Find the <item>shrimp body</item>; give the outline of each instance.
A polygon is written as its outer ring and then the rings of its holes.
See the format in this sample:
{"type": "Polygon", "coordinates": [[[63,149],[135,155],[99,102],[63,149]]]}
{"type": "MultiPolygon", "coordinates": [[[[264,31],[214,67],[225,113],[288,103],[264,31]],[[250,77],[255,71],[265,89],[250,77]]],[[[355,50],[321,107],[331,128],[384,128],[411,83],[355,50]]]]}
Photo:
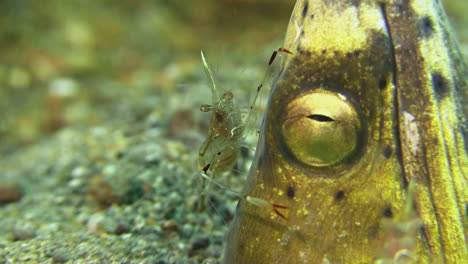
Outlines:
{"type": "Polygon", "coordinates": [[[202,51],[201,55],[205,70],[211,83],[212,96],[212,105],[204,104],[199,108],[203,112],[212,112],[207,138],[200,147],[199,152],[199,164],[202,169],[201,176],[204,178],[203,187],[204,189],[207,181],[214,184],[223,189],[235,194],[241,199],[259,208],[266,208],[275,215],[285,220],[289,219],[281,210],[288,210],[287,206],[268,201],[261,198],[248,195],[233,190],[215,181],[217,175],[231,171],[236,163],[240,154],[241,144],[248,131],[247,128],[254,119],[253,109],[263,86],[272,71],[271,65],[277,56],[278,52],[292,54],[289,50],[281,48],[273,52],[268,64],[268,70],[257,90],[250,108],[250,112],[243,118],[240,108],[234,102],[234,97],[232,92],[225,92],[220,96],[213,74],[202,51]]]}
{"type": "Polygon", "coordinates": [[[234,166],[240,154],[241,142],[245,138],[247,131],[246,127],[251,125],[254,120],[253,108],[256,103],[263,86],[275,70],[272,65],[277,55],[282,53],[289,54],[293,53],[286,48],[280,48],[273,52],[268,63],[268,69],[261,83],[258,87],[252,103],[250,107],[250,111],[245,118],[242,118],[241,110],[234,102],[234,96],[232,92],[224,92],[221,97],[212,71],[207,62],[203,52],[201,52],[202,61],[207,75],[211,83],[210,87],[212,92],[212,105],[204,104],[199,108],[203,112],[212,112],[212,115],[208,132],[208,136],[199,148],[199,165],[203,168],[203,172],[209,174],[213,177],[217,174],[230,171],[234,166]]]}
{"type": "Polygon", "coordinates": [[[207,138],[200,147],[199,152],[199,163],[206,173],[211,170],[213,176],[217,173],[223,173],[231,170],[235,164],[240,153],[240,145],[239,143],[242,137],[244,129],[242,125],[242,120],[240,111],[233,101],[233,95],[231,92],[227,92],[222,95],[219,101],[212,105],[202,105],[200,109],[203,112],[207,112],[211,111],[213,113],[211,119],[207,138]]]}

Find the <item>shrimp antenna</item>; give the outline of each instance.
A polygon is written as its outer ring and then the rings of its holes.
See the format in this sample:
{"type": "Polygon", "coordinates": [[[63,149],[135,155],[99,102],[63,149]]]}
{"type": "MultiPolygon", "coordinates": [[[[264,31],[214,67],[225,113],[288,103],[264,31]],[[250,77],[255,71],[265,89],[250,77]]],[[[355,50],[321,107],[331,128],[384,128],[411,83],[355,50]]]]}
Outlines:
{"type": "Polygon", "coordinates": [[[244,196],[241,193],[231,189],[231,188],[228,187],[221,184],[216,181],[211,177],[206,174],[205,172],[201,172],[201,176],[210,182],[215,184],[216,185],[220,188],[224,190],[232,193],[241,198],[244,196]]]}
{"type": "Polygon", "coordinates": [[[266,84],[268,77],[273,73],[274,69],[273,64],[278,55],[282,53],[293,55],[293,53],[289,50],[285,48],[281,47],[279,48],[273,52],[269,60],[268,65],[261,82],[257,88],[256,92],[250,107],[250,111],[247,116],[245,122],[248,125],[253,119],[253,107],[258,99],[260,94],[260,91],[265,88],[262,87],[265,85],[269,85],[267,84],[266,84]]]}
{"type": "Polygon", "coordinates": [[[208,64],[204,54],[202,50],[201,52],[201,56],[203,64],[206,74],[209,79],[211,83],[211,86],[210,86],[213,96],[213,101],[215,101],[219,98],[217,92],[217,88],[214,76],[212,71],[209,65],[208,64]]]}
{"type": "Polygon", "coordinates": [[[287,210],[290,208],[287,206],[269,202],[269,201],[259,198],[250,196],[249,195],[245,195],[239,192],[233,190],[228,187],[221,184],[216,181],[211,177],[206,174],[207,173],[201,172],[201,176],[210,182],[213,183],[222,189],[232,193],[236,195],[240,198],[245,200],[249,203],[261,208],[269,208],[276,214],[283,219],[287,221],[288,221],[288,217],[285,216],[280,210],[280,209],[287,210]]]}

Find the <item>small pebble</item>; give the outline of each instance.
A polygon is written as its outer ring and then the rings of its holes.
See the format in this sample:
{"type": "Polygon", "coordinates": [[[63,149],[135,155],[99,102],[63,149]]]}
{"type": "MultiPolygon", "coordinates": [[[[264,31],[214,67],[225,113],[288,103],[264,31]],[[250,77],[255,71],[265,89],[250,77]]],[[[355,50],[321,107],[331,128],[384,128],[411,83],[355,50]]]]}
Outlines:
{"type": "Polygon", "coordinates": [[[52,252],[51,256],[54,264],[65,263],[73,259],[73,257],[69,251],[60,247],[52,252]]]}
{"type": "Polygon", "coordinates": [[[130,225],[126,222],[122,221],[118,221],[118,223],[116,227],[113,231],[113,234],[120,235],[127,233],[129,233],[131,230],[130,225]]]}
{"type": "Polygon", "coordinates": [[[118,221],[112,217],[106,216],[99,212],[91,216],[89,220],[87,225],[89,233],[94,234],[104,233],[120,235],[129,232],[130,228],[128,224],[123,221],[118,221]]]}
{"type": "Polygon", "coordinates": [[[28,223],[23,223],[21,224],[17,224],[13,227],[12,234],[12,240],[15,241],[27,240],[35,237],[36,235],[36,230],[35,228],[32,224],[28,223]]]}
{"type": "Polygon", "coordinates": [[[12,184],[10,185],[0,185],[0,205],[4,205],[10,203],[15,202],[21,199],[23,195],[23,191],[20,185],[18,184],[12,184]]]}
{"type": "Polygon", "coordinates": [[[191,246],[189,253],[189,256],[194,256],[198,250],[206,249],[210,244],[210,240],[208,238],[204,237],[200,238],[195,239],[191,246]]]}
{"type": "Polygon", "coordinates": [[[93,234],[99,234],[102,230],[102,224],[105,220],[105,218],[103,214],[101,213],[94,213],[89,219],[87,223],[87,225],[88,233],[93,234]]]}
{"type": "Polygon", "coordinates": [[[174,220],[170,219],[170,220],[164,222],[161,227],[162,227],[163,230],[167,232],[179,232],[180,229],[176,222],[174,220]]]}

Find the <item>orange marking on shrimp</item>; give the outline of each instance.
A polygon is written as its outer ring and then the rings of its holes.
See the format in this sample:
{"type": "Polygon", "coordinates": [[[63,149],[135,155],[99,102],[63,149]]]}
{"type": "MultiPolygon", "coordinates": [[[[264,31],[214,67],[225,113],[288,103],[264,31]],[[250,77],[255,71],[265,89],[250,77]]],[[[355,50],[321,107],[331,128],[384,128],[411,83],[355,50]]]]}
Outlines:
{"type": "MultiPolygon", "coordinates": [[[[201,54],[206,73],[211,83],[210,87],[213,95],[211,104],[204,104],[200,106],[200,111],[205,112],[212,112],[210,124],[208,132],[208,136],[199,149],[199,163],[202,168],[201,176],[206,180],[230,192],[234,193],[240,198],[256,206],[264,208],[268,208],[281,218],[287,221],[288,219],[281,210],[286,210],[290,207],[270,202],[260,198],[244,195],[225,186],[213,180],[218,174],[229,171],[232,169],[240,153],[241,140],[245,137],[246,132],[246,128],[253,119],[252,113],[255,104],[263,87],[269,76],[273,71],[271,66],[277,57],[278,53],[282,53],[293,54],[285,48],[279,48],[273,52],[268,63],[268,69],[257,89],[247,117],[242,118],[240,108],[233,103],[234,96],[232,92],[226,92],[221,95],[216,84],[212,71],[205,58],[203,52],[201,54]]],[[[205,187],[205,181],[202,186],[205,187]]],[[[259,130],[255,130],[258,134],[259,130]]]]}

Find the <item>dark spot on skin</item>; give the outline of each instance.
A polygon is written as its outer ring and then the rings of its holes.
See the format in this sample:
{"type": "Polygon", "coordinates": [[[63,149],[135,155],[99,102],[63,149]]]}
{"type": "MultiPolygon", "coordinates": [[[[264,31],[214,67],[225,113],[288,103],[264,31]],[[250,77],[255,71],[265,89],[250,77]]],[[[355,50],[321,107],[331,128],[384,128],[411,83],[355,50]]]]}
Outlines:
{"type": "Polygon", "coordinates": [[[300,45],[298,45],[297,49],[296,47],[296,52],[299,54],[303,54],[304,52],[304,51],[300,45]]]}
{"type": "Polygon", "coordinates": [[[421,19],[419,23],[420,23],[421,36],[425,38],[429,38],[433,35],[434,31],[435,31],[433,22],[430,17],[428,17],[426,16],[421,19]]]}
{"type": "Polygon", "coordinates": [[[300,55],[305,57],[305,56],[309,57],[307,56],[311,56],[311,52],[307,50],[304,50],[300,47],[298,47],[297,51],[300,55]]]}
{"type": "Polygon", "coordinates": [[[420,231],[422,235],[423,240],[425,243],[426,244],[427,244],[428,240],[427,234],[425,229],[424,226],[421,226],[420,229],[420,231]]]}
{"type": "Polygon", "coordinates": [[[307,15],[309,6],[309,2],[307,1],[305,1],[304,6],[302,12],[302,18],[304,19],[307,15]]]}
{"type": "Polygon", "coordinates": [[[393,151],[391,147],[390,146],[386,146],[383,151],[383,153],[384,157],[388,159],[389,158],[391,157],[393,151]]]}
{"type": "Polygon", "coordinates": [[[299,50],[298,51],[299,54],[300,52],[301,56],[306,57],[310,57],[311,54],[310,51],[301,49],[299,50]]]}
{"type": "Polygon", "coordinates": [[[441,74],[437,72],[431,74],[432,79],[432,83],[434,91],[439,99],[445,96],[449,91],[449,83],[447,79],[441,74]]]}
{"type": "Polygon", "coordinates": [[[335,199],[336,201],[340,201],[344,199],[345,195],[344,191],[341,190],[339,191],[335,194],[335,199]]]}
{"type": "Polygon", "coordinates": [[[387,207],[385,208],[383,213],[384,217],[388,218],[392,218],[393,217],[393,213],[391,207],[387,207]]]}
{"type": "Polygon", "coordinates": [[[290,185],[287,189],[287,195],[288,197],[293,198],[295,195],[295,189],[291,186],[290,185]]]}
{"type": "Polygon", "coordinates": [[[245,247],[244,244],[245,243],[239,243],[239,251],[243,251],[245,247]]]}
{"type": "Polygon", "coordinates": [[[386,89],[387,83],[385,79],[381,79],[380,78],[379,83],[378,85],[380,90],[383,90],[385,87],[386,89]]]}

